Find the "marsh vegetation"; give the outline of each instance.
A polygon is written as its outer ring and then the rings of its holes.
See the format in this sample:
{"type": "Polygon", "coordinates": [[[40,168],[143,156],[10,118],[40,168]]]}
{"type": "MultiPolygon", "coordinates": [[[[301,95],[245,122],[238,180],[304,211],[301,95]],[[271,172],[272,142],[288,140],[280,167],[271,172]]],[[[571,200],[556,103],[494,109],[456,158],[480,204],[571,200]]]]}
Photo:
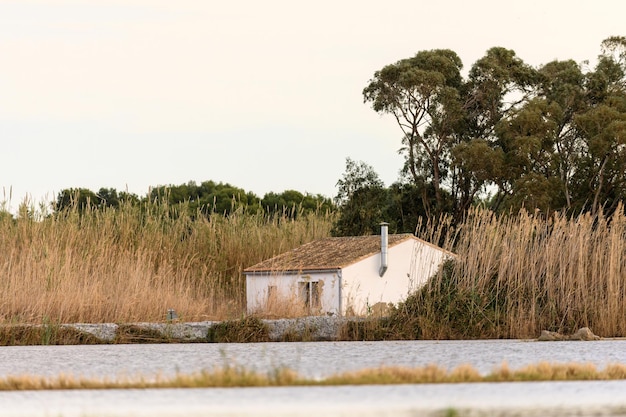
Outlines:
{"type": "Polygon", "coordinates": [[[583,327],[591,327],[595,333],[604,337],[624,336],[626,331],[626,218],[622,206],[611,216],[585,214],[571,218],[556,213],[549,217],[522,212],[514,216],[497,216],[486,210],[471,210],[462,224],[455,228],[448,227],[445,220],[427,228],[423,237],[432,241],[442,241],[446,247],[456,253],[457,257],[449,263],[420,290],[411,296],[370,331],[391,335],[402,334],[409,338],[440,339],[485,338],[531,338],[546,330],[569,334],[583,327]]]}
{"type": "MultiPolygon", "coordinates": [[[[0,263],[0,320],[6,324],[121,323],[165,321],[168,308],[175,309],[181,321],[229,320],[238,334],[247,326],[233,326],[232,323],[245,317],[243,268],[307,242],[330,235],[335,216],[331,213],[286,214],[249,213],[235,210],[227,215],[191,216],[187,209],[175,210],[164,204],[89,210],[68,209],[47,216],[1,217],[0,222],[0,244],[4,250],[0,263]]],[[[438,221],[418,225],[417,236],[457,254],[427,285],[382,317],[350,324],[342,332],[342,340],[482,338],[535,338],[543,329],[567,333],[587,326],[603,338],[626,335],[626,282],[626,217],[620,205],[610,216],[586,213],[572,218],[557,213],[549,216],[522,211],[516,215],[496,215],[488,210],[472,209],[459,225],[444,215],[438,221]]],[[[264,333],[262,327],[252,326],[257,335],[264,333]]],[[[240,334],[236,340],[248,339],[240,334]]]]}
{"type": "Polygon", "coordinates": [[[185,207],[172,208],[165,203],[140,206],[125,204],[117,208],[101,209],[82,209],[78,206],[39,218],[27,216],[15,218],[8,216],[0,217],[0,246],[3,252],[0,262],[0,319],[5,323],[69,323],[76,322],[99,323],[108,322],[121,323],[165,320],[168,308],[175,309],[181,321],[216,320],[241,317],[245,297],[242,271],[245,267],[309,241],[328,235],[332,224],[331,215],[268,215],[264,213],[252,214],[235,211],[226,216],[218,214],[193,218],[185,207]]]}

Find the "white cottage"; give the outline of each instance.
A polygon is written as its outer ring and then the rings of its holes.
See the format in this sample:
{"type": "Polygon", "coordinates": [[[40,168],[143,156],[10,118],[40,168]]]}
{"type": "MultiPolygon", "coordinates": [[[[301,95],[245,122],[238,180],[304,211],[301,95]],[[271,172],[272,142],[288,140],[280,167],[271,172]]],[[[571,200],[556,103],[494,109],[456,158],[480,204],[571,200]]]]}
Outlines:
{"type": "Polygon", "coordinates": [[[363,315],[371,312],[372,308],[402,301],[435,274],[443,261],[451,253],[409,234],[387,234],[387,224],[382,224],[380,236],[342,237],[325,238],[306,244],[245,269],[248,313],[269,311],[276,301],[298,303],[309,315],[363,315]]]}

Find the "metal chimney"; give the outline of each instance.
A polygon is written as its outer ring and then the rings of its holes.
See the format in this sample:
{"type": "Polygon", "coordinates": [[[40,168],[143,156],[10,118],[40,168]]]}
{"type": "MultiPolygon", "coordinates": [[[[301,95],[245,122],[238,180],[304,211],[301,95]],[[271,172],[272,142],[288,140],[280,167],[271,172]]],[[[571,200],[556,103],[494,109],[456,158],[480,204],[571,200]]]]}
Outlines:
{"type": "Polygon", "coordinates": [[[379,276],[382,277],[385,273],[388,267],[388,223],[384,222],[380,224],[381,228],[381,262],[379,272],[379,276]]]}

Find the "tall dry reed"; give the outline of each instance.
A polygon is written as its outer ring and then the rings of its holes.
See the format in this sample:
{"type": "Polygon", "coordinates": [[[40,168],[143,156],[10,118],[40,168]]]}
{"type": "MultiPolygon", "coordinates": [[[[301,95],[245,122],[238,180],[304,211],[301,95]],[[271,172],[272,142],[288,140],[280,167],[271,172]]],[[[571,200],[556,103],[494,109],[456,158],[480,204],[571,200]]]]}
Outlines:
{"type": "Polygon", "coordinates": [[[270,216],[263,214],[247,214],[237,211],[226,217],[219,214],[194,219],[188,215],[186,207],[175,208],[148,204],[142,207],[126,205],[114,210],[69,210],[37,220],[28,215],[14,219],[9,216],[0,216],[0,322],[26,323],[57,322],[128,322],[165,320],[167,309],[174,308],[181,319],[189,321],[241,317],[245,293],[242,269],[266,258],[312,240],[329,235],[332,221],[329,215],[270,216]]]}
{"type": "MultiPolygon", "coordinates": [[[[544,329],[563,332],[571,332],[586,326],[603,337],[626,335],[626,217],[622,206],[611,216],[584,214],[572,219],[557,213],[548,218],[523,212],[518,215],[498,216],[486,210],[474,210],[469,213],[465,222],[453,231],[448,228],[447,247],[458,255],[450,274],[441,274],[432,289],[447,286],[461,302],[455,313],[469,316],[455,321],[476,326],[474,337],[535,337],[544,329]]],[[[430,327],[430,336],[437,336],[435,326],[430,327]]],[[[434,308],[426,309],[432,315],[442,310],[434,308]]],[[[427,322],[438,320],[441,327],[441,318],[431,317],[427,322]]],[[[429,230],[430,235],[437,233],[429,230]]]]}

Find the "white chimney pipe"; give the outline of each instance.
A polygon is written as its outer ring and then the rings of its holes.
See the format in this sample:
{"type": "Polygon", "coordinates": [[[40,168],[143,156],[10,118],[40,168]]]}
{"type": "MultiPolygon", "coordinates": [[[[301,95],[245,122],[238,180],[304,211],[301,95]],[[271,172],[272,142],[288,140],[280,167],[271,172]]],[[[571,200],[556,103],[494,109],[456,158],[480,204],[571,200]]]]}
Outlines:
{"type": "Polygon", "coordinates": [[[384,222],[380,224],[381,228],[381,262],[379,272],[379,276],[382,277],[386,271],[388,267],[388,223],[384,222]]]}

